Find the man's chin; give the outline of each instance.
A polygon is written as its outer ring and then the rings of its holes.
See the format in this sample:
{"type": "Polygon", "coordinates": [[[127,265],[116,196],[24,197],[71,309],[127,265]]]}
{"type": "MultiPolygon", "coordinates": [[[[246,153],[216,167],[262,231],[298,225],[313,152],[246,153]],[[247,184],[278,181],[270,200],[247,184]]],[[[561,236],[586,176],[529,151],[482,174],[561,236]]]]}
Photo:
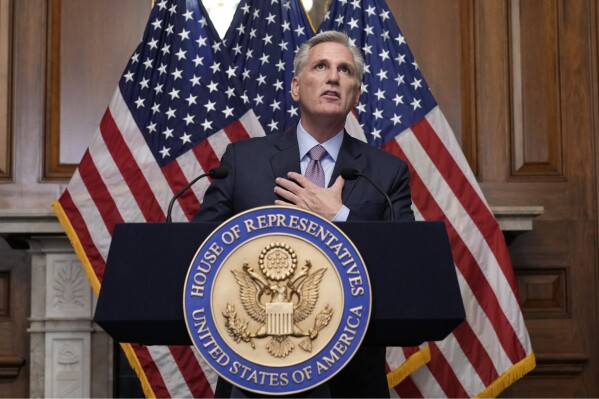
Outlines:
{"type": "Polygon", "coordinates": [[[337,104],[325,104],[319,111],[317,116],[328,119],[342,118],[346,117],[350,110],[346,110],[337,104]]]}

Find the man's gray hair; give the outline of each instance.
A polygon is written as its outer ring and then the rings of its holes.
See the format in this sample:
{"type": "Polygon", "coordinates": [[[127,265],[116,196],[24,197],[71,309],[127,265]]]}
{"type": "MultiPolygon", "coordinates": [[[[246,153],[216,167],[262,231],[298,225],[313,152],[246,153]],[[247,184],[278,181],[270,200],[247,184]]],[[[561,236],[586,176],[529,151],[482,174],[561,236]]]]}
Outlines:
{"type": "Polygon", "coordinates": [[[352,45],[349,37],[346,33],[332,30],[319,33],[302,44],[296,54],[294,60],[294,72],[296,76],[299,76],[302,72],[307,62],[309,50],[321,43],[332,42],[341,44],[349,49],[353,56],[356,69],[355,73],[358,81],[361,84],[365,68],[364,63],[364,59],[359,49],[353,45],[352,45]]]}

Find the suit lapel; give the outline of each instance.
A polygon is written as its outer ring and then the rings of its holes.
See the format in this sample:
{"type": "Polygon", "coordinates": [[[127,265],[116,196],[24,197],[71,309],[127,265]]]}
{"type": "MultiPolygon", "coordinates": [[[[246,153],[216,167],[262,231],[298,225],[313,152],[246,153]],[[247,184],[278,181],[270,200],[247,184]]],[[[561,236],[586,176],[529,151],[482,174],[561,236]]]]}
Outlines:
{"type": "Polygon", "coordinates": [[[287,177],[287,173],[291,171],[301,173],[299,154],[296,132],[295,129],[279,134],[274,143],[275,150],[271,158],[271,164],[273,171],[275,177],[287,177]]]}
{"type": "MultiPolygon", "coordinates": [[[[333,172],[329,186],[332,185],[340,174],[342,169],[347,168],[353,168],[357,170],[361,173],[363,173],[365,169],[365,156],[364,158],[357,144],[357,139],[355,139],[345,132],[343,141],[333,172]]],[[[345,182],[342,194],[342,198],[343,202],[346,202],[356,184],[357,180],[350,180],[345,182]]]]}
{"type": "MultiPolygon", "coordinates": [[[[271,164],[273,171],[274,177],[287,177],[287,173],[290,171],[301,173],[299,154],[296,131],[297,130],[293,129],[278,135],[277,140],[274,141],[274,150],[271,156],[271,164]]],[[[358,141],[345,132],[341,148],[329,183],[329,187],[333,184],[344,168],[353,168],[363,173],[365,169],[365,160],[358,145],[358,141]]],[[[346,201],[354,188],[357,180],[351,180],[345,182],[342,194],[342,201],[346,201]]]]}

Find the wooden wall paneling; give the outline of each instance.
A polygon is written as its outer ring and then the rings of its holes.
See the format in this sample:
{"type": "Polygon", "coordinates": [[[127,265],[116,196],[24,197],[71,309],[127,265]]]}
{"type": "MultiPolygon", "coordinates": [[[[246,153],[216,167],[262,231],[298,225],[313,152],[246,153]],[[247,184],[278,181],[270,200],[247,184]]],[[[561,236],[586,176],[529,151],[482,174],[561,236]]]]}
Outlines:
{"type": "Polygon", "coordinates": [[[29,356],[29,337],[27,331],[27,319],[30,308],[30,268],[26,266],[27,254],[22,251],[15,251],[5,250],[4,246],[0,245],[0,310],[0,397],[29,397],[29,370],[27,363],[29,356]]]}
{"type": "Polygon", "coordinates": [[[589,40],[591,3],[596,6],[598,0],[504,0],[452,1],[442,2],[402,0],[388,3],[441,107],[458,136],[466,154],[473,148],[479,180],[489,203],[496,205],[542,205],[546,212],[534,222],[534,231],[516,237],[510,248],[521,294],[524,315],[538,361],[537,369],[503,393],[505,397],[541,397],[599,396],[599,367],[594,360],[599,358],[596,332],[598,315],[597,294],[597,194],[588,187],[596,187],[594,168],[596,152],[592,144],[593,128],[590,110],[595,103],[589,71],[591,47],[589,40]],[[458,83],[465,79],[473,86],[472,95],[468,95],[468,84],[458,83]],[[474,138],[469,145],[464,135],[472,134],[474,138]]]}
{"type": "Polygon", "coordinates": [[[572,345],[563,349],[558,342],[555,349],[548,353],[567,358],[571,357],[588,358],[588,362],[583,364],[582,372],[573,379],[572,390],[574,396],[580,393],[588,397],[599,397],[599,363],[599,342],[597,338],[597,328],[599,320],[599,310],[592,298],[596,296],[599,289],[597,285],[599,270],[597,266],[598,237],[596,232],[597,226],[597,197],[594,191],[588,188],[595,186],[597,177],[594,173],[594,164],[597,158],[597,149],[592,145],[593,131],[596,127],[593,122],[593,109],[596,100],[593,96],[592,81],[597,78],[590,68],[592,64],[593,42],[589,34],[592,30],[591,18],[592,0],[559,1],[559,22],[560,101],[562,105],[561,119],[564,138],[563,143],[564,174],[567,179],[570,206],[562,216],[562,225],[570,231],[571,237],[569,241],[569,266],[572,291],[569,298],[571,305],[571,339],[565,342],[572,345]]]}
{"type": "MultiPolygon", "coordinates": [[[[480,162],[479,179],[488,201],[494,205],[514,205],[515,201],[507,201],[502,198],[494,199],[496,185],[505,181],[509,170],[509,107],[509,82],[510,76],[508,54],[508,24],[507,7],[505,1],[483,0],[475,2],[474,17],[475,35],[476,39],[475,48],[476,94],[475,98],[478,127],[479,143],[478,147],[480,162]]],[[[498,193],[507,193],[499,188],[498,193]]]]}
{"type": "Polygon", "coordinates": [[[512,102],[512,176],[519,177],[542,176],[562,176],[561,147],[560,94],[559,64],[557,56],[559,52],[559,35],[558,2],[541,0],[509,0],[512,102]]]}
{"type": "MultiPolygon", "coordinates": [[[[591,60],[592,76],[592,96],[595,100],[592,112],[594,121],[593,129],[594,131],[592,139],[594,150],[594,162],[595,178],[593,183],[594,189],[595,199],[599,199],[599,166],[597,150],[597,143],[599,143],[599,100],[599,70],[599,0],[592,0],[590,4],[591,36],[592,45],[591,49],[593,56],[591,60]]],[[[595,256],[599,259],[599,221],[595,225],[595,256]]],[[[595,292],[595,308],[599,310],[599,288],[595,292]]],[[[595,201],[595,214],[599,216],[599,201],[595,201]]],[[[599,287],[599,273],[596,272],[595,287],[599,287]]],[[[593,328],[595,332],[599,331],[599,320],[597,320],[593,328]]],[[[595,334],[595,345],[599,346],[599,334],[595,334]]],[[[599,269],[599,264],[594,266],[599,269]]],[[[597,358],[593,359],[596,363],[597,358]]],[[[599,376],[595,379],[599,379],[599,376]]]]}
{"type": "Polygon", "coordinates": [[[567,277],[565,268],[554,268],[556,269],[528,270],[524,270],[519,273],[518,286],[522,307],[527,316],[541,318],[545,317],[550,318],[567,317],[568,313],[567,300],[567,277]]]}
{"type": "Polygon", "coordinates": [[[43,180],[69,180],[99,125],[100,121],[117,86],[120,77],[130,57],[141,38],[151,9],[151,0],[113,0],[93,1],[67,0],[46,0],[48,4],[46,98],[46,121],[44,147],[44,163],[43,180]]]}
{"type": "Polygon", "coordinates": [[[12,53],[12,47],[13,11],[12,0],[0,0],[0,181],[10,182],[12,179],[12,164],[13,154],[12,137],[13,133],[12,128],[12,64],[13,60],[12,53]]]}
{"type": "Polygon", "coordinates": [[[464,154],[475,174],[478,170],[477,129],[475,101],[474,45],[475,41],[474,20],[472,16],[475,0],[398,0],[387,3],[405,37],[417,63],[461,146],[464,154]]]}
{"type": "Polygon", "coordinates": [[[60,70],[60,8],[61,0],[48,0],[47,12],[46,81],[45,94],[46,98],[45,125],[43,175],[43,180],[62,179],[67,179],[74,171],[77,165],[61,164],[60,159],[60,70]]]}
{"type": "MultiPolygon", "coordinates": [[[[592,50],[590,15],[592,1],[578,0],[548,2],[535,0],[510,0],[508,4],[510,23],[511,96],[510,172],[505,183],[500,185],[502,191],[509,192],[513,201],[543,205],[546,213],[536,222],[532,233],[520,236],[510,247],[520,286],[530,284],[532,280],[538,285],[533,294],[543,301],[526,302],[528,291],[522,295],[526,320],[538,360],[538,366],[531,376],[514,385],[510,392],[512,396],[594,397],[599,394],[599,367],[594,360],[598,358],[597,325],[599,314],[596,300],[597,284],[597,193],[587,188],[597,186],[594,170],[596,150],[591,144],[594,133],[592,109],[595,104],[590,66],[592,50]]],[[[500,194],[499,198],[508,198],[508,194],[500,194]]]]}

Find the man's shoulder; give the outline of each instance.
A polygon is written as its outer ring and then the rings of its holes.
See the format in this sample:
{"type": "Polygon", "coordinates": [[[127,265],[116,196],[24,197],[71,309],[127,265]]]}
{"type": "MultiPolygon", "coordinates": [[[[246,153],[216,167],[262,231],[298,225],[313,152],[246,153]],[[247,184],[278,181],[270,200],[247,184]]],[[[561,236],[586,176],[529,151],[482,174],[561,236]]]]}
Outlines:
{"type": "Polygon", "coordinates": [[[369,143],[356,138],[351,136],[352,135],[347,134],[348,140],[350,145],[356,150],[364,154],[369,158],[378,160],[382,162],[396,164],[405,162],[396,156],[369,143]]]}
{"type": "Polygon", "coordinates": [[[295,130],[288,130],[290,131],[270,133],[264,136],[253,137],[236,141],[230,144],[236,150],[249,150],[253,151],[260,149],[271,147],[277,147],[283,145],[296,143],[297,141],[295,137],[295,130]]]}

